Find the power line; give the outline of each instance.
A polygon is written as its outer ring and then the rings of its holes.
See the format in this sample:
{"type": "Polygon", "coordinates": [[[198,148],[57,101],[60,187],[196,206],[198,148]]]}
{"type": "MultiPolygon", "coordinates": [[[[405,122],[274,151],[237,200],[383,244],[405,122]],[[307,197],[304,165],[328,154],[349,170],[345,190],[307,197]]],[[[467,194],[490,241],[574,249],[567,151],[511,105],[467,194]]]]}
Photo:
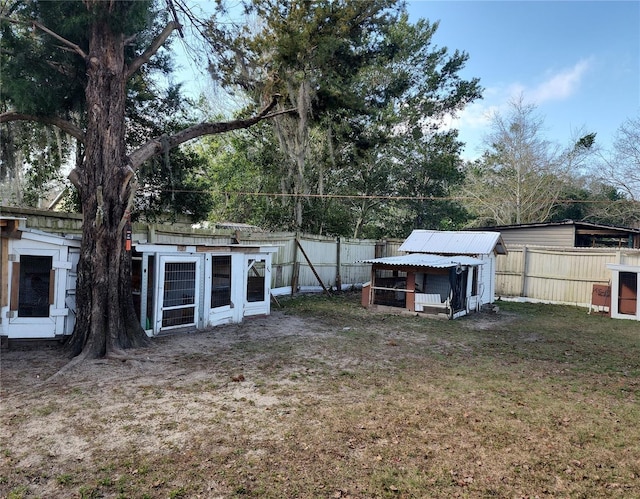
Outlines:
{"type": "MultiPolygon", "coordinates": [[[[241,191],[216,191],[208,189],[201,190],[179,189],[164,189],[159,192],[174,193],[189,193],[210,194],[263,197],[290,198],[310,198],[329,199],[378,200],[401,201],[462,201],[476,199],[472,196],[402,196],[380,195],[373,195],[323,194],[303,194],[241,191]]],[[[638,203],[639,201],[623,199],[624,200],[592,200],[560,199],[552,200],[540,198],[538,202],[549,202],[573,204],[604,204],[627,203],[638,203]]]]}

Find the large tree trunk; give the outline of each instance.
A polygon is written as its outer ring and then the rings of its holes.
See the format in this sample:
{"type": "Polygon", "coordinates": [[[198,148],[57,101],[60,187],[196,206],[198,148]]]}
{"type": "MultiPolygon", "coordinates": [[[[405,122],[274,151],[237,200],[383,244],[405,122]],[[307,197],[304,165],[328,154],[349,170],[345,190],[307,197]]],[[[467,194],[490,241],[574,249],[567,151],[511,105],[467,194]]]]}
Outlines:
{"type": "Polygon", "coordinates": [[[93,26],[88,57],[86,97],[88,116],[84,161],[78,175],[83,216],[83,229],[77,286],[77,321],[68,345],[75,356],[82,352],[84,357],[95,358],[120,352],[124,348],[145,344],[149,340],[137,321],[131,294],[130,255],[124,249],[124,229],[132,186],[130,182],[133,174],[124,141],[126,85],[123,36],[114,34],[106,22],[98,21],[93,26]]]}

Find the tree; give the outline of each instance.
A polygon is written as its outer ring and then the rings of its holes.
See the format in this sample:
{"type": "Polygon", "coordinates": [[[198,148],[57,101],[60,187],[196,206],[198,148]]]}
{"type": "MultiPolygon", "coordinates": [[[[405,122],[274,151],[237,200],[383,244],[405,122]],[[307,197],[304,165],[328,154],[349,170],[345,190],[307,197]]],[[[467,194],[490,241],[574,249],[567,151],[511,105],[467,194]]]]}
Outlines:
{"type": "Polygon", "coordinates": [[[586,134],[564,150],[545,139],[542,134],[544,119],[535,114],[535,106],[526,104],[522,97],[510,103],[510,113],[506,116],[497,113],[492,117],[491,131],[485,138],[486,149],[481,159],[468,165],[466,169],[466,179],[461,192],[465,199],[465,205],[475,217],[477,225],[503,225],[542,222],[549,220],[572,173],[578,170],[595,141],[595,134],[586,134]]]}
{"type": "Polygon", "coordinates": [[[640,201],[640,116],[626,120],[618,129],[614,143],[614,151],[613,160],[607,162],[612,174],[611,178],[615,184],[621,190],[634,201],[640,201]]]}
{"type": "Polygon", "coordinates": [[[118,354],[124,348],[145,344],[147,339],[136,318],[131,293],[130,254],[124,251],[124,229],[136,192],[135,174],[143,163],[153,157],[197,137],[248,127],[270,117],[276,101],[272,99],[261,111],[248,118],[218,123],[198,123],[162,137],[149,137],[137,148],[128,151],[126,144],[127,124],[125,119],[128,93],[137,76],[153,65],[153,60],[172,34],[181,28],[175,19],[159,25],[149,22],[164,18],[151,1],[112,1],[86,0],[82,2],[18,2],[12,4],[2,22],[3,49],[8,53],[2,55],[2,98],[12,109],[0,115],[0,122],[31,121],[55,126],[75,138],[82,153],[69,178],[78,190],[83,216],[83,230],[77,281],[77,321],[68,346],[74,355],[82,354],[78,359],[118,354]]]}
{"type": "Polygon", "coordinates": [[[633,226],[638,220],[638,213],[633,209],[634,203],[628,199],[614,186],[586,176],[582,176],[574,179],[563,188],[561,195],[562,201],[555,206],[549,221],[575,220],[617,226],[633,226]]]}
{"type": "MultiPolygon", "coordinates": [[[[226,75],[224,80],[245,90],[250,97],[261,96],[266,89],[282,94],[281,105],[298,108],[298,114],[279,117],[271,122],[283,160],[269,171],[281,179],[279,195],[284,204],[289,201],[291,229],[359,236],[373,217],[390,205],[383,199],[396,196],[405,158],[393,154],[424,146],[431,149],[434,157],[439,154],[433,148],[444,143],[434,136],[444,117],[455,113],[480,96],[478,79],[463,80],[458,74],[467,60],[467,54],[433,46],[432,38],[439,24],[422,20],[410,23],[403,3],[395,0],[324,0],[316,2],[296,1],[289,2],[247,1],[246,8],[260,16],[261,24],[254,29],[241,28],[228,32],[215,30],[212,34],[219,45],[220,58],[215,61],[216,72],[226,75]]],[[[420,193],[425,197],[436,193],[435,189],[420,193]]]]}
{"type": "Polygon", "coordinates": [[[620,200],[615,207],[627,225],[637,226],[640,222],[640,115],[628,119],[617,129],[612,150],[603,152],[594,172],[595,176],[604,184],[611,185],[616,189],[619,195],[625,202],[620,200]]]}

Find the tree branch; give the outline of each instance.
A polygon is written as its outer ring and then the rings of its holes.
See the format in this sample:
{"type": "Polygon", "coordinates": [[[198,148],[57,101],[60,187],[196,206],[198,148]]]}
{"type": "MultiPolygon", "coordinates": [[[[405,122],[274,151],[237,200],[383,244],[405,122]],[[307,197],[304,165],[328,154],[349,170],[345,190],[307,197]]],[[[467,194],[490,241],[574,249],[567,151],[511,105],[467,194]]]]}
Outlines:
{"type": "Polygon", "coordinates": [[[29,121],[44,124],[56,126],[82,143],[85,143],[85,135],[82,129],[81,129],[72,123],[59,117],[47,116],[42,116],[26,114],[11,111],[0,114],[0,123],[3,123],[17,121],[29,121]]]}
{"type": "Polygon", "coordinates": [[[181,144],[199,137],[227,132],[229,131],[247,128],[263,120],[273,118],[280,115],[296,113],[297,109],[289,109],[271,113],[270,112],[277,103],[278,96],[274,96],[270,104],[258,114],[250,118],[230,121],[228,122],[206,123],[201,123],[187,128],[167,137],[164,142],[159,138],[151,139],[131,154],[130,158],[132,167],[136,169],[146,161],[164,151],[164,144],[168,144],[168,148],[174,148],[181,144]]]}
{"type": "Polygon", "coordinates": [[[149,61],[163,45],[173,31],[181,29],[180,24],[175,21],[171,21],[167,25],[146,50],[141,55],[131,62],[126,72],[126,78],[129,79],[138,69],[149,61]]]}
{"type": "Polygon", "coordinates": [[[48,34],[68,47],[78,54],[85,60],[87,59],[87,55],[79,46],[68,40],[62,37],[37,21],[32,21],[30,24],[35,27],[44,32],[48,34]]]}

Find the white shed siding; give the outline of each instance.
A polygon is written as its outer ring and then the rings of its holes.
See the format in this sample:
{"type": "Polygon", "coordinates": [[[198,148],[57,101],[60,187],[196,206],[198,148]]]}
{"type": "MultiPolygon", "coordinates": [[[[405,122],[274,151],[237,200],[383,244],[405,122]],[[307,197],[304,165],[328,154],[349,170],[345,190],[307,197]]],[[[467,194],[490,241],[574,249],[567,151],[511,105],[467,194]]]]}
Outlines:
{"type": "Polygon", "coordinates": [[[491,303],[495,300],[495,279],[496,257],[492,254],[487,255],[483,255],[478,258],[484,262],[484,264],[478,267],[478,291],[479,301],[481,305],[491,303]]]}

